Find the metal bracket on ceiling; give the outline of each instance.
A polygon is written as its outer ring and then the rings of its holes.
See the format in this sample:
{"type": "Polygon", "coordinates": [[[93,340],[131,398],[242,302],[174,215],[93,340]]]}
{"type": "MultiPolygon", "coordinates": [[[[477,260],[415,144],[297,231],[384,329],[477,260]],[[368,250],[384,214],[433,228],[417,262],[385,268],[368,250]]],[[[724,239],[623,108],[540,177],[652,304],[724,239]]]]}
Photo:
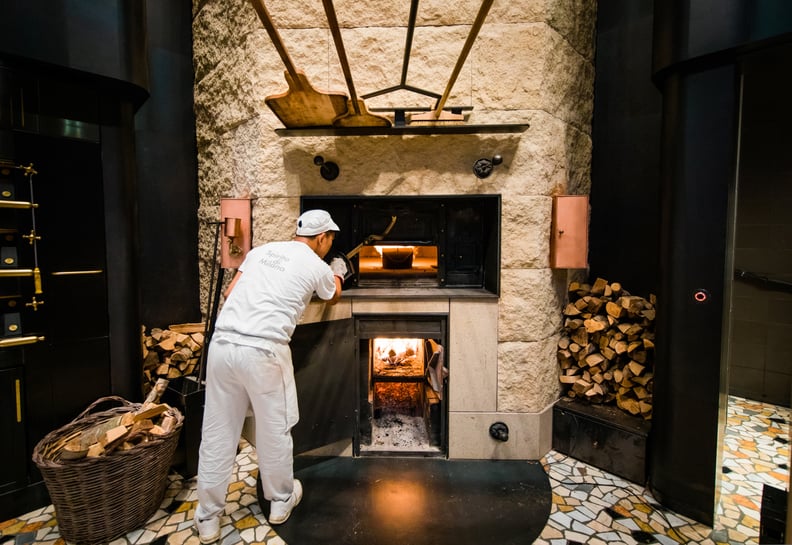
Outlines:
{"type": "Polygon", "coordinates": [[[406,83],[408,69],[412,43],[416,20],[419,0],[411,0],[411,4],[408,23],[400,84],[369,93],[361,96],[362,100],[391,93],[400,90],[405,90],[428,96],[433,98],[437,101],[441,98],[440,94],[429,91],[412,86],[406,83]]]}

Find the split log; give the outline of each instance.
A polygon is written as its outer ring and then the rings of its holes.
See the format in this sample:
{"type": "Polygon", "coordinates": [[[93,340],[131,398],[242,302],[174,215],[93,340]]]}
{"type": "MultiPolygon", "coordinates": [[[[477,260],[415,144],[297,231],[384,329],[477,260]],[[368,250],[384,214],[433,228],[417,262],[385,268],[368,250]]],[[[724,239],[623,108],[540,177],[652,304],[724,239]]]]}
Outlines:
{"type": "Polygon", "coordinates": [[[203,335],[206,326],[204,322],[197,323],[188,323],[168,325],[168,329],[171,331],[184,334],[192,334],[199,333],[203,335]]]}

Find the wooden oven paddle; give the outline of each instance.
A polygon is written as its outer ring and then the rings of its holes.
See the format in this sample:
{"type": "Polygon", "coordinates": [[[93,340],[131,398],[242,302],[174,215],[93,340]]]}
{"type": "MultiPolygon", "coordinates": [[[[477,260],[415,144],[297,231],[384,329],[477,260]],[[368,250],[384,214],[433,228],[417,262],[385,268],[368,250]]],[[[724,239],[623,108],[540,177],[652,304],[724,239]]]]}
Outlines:
{"type": "Polygon", "coordinates": [[[390,233],[397,220],[397,216],[391,216],[391,220],[389,224],[381,234],[371,234],[368,236],[359,244],[354,248],[345,254],[346,259],[350,259],[359,253],[362,248],[373,243],[381,240],[390,233]]]}
{"type": "Polygon", "coordinates": [[[289,87],[287,92],[266,97],[264,101],[280,120],[286,128],[298,128],[324,126],[331,126],[335,118],[346,113],[348,97],[343,93],[334,93],[320,92],[312,87],[304,73],[296,68],[290,57],[265,5],[263,0],[251,0],[252,4],[270,37],[286,68],[284,75],[289,87]]]}
{"type": "Polygon", "coordinates": [[[333,121],[333,125],[344,127],[390,127],[391,123],[388,118],[369,113],[366,108],[363,100],[358,98],[354,86],[350,69],[332,0],[322,0],[330,29],[342,67],[350,95],[350,103],[345,114],[340,115],[333,121]]]}
{"type": "Polygon", "coordinates": [[[478,34],[490,8],[494,0],[483,0],[476,18],[471,28],[465,43],[442,96],[436,105],[433,111],[422,114],[413,114],[410,118],[410,122],[419,121],[457,121],[465,119],[463,114],[456,114],[442,111],[470,50],[478,34]]]}

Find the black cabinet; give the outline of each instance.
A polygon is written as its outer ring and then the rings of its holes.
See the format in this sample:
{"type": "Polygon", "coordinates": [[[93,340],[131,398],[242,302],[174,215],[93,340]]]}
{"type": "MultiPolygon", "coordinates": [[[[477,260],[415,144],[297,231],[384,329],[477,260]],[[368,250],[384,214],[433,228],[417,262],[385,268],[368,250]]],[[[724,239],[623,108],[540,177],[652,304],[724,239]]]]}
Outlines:
{"type": "Polygon", "coordinates": [[[22,389],[23,389],[22,370],[21,366],[8,369],[0,369],[0,435],[3,439],[3,462],[0,466],[0,493],[17,488],[25,484],[27,473],[27,464],[25,442],[25,430],[23,418],[22,389]]]}
{"type": "Polygon", "coordinates": [[[52,80],[0,67],[2,94],[11,99],[9,111],[0,112],[0,257],[0,309],[4,328],[0,338],[0,436],[9,444],[0,451],[0,521],[20,515],[49,502],[44,484],[31,456],[36,443],[49,432],[69,422],[96,399],[114,393],[111,386],[110,321],[105,199],[102,146],[98,139],[99,100],[93,88],[64,85],[59,95],[52,80]],[[65,95],[82,97],[78,100],[63,101],[65,95]],[[66,107],[65,103],[76,103],[79,107],[66,107]]]}

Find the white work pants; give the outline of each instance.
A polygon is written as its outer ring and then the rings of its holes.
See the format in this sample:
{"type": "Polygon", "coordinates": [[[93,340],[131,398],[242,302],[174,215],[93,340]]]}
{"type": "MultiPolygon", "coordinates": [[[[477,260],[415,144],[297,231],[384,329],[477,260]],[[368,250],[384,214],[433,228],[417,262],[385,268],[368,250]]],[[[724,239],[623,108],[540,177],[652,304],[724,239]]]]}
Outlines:
{"type": "Polygon", "coordinates": [[[287,344],[268,343],[267,348],[257,348],[218,341],[210,344],[207,360],[206,393],[197,481],[198,505],[196,518],[205,519],[223,514],[228,486],[231,479],[241,433],[248,407],[252,406],[255,417],[255,438],[259,469],[265,499],[283,501],[289,498],[293,490],[293,448],[291,430],[298,420],[298,408],[290,348],[287,344]]]}

